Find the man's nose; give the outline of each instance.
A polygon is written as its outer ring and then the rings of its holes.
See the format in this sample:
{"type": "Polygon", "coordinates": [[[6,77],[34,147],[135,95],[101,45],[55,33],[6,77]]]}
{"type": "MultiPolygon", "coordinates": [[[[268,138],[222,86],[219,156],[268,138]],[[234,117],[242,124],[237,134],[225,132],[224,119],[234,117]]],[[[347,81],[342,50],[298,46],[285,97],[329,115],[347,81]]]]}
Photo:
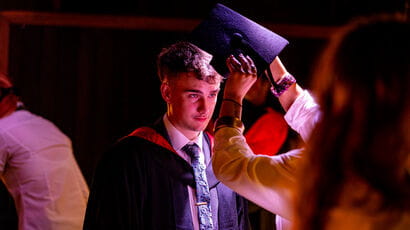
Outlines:
{"type": "Polygon", "coordinates": [[[206,99],[207,98],[201,98],[198,102],[198,112],[204,113],[208,112],[210,104],[206,99]]]}

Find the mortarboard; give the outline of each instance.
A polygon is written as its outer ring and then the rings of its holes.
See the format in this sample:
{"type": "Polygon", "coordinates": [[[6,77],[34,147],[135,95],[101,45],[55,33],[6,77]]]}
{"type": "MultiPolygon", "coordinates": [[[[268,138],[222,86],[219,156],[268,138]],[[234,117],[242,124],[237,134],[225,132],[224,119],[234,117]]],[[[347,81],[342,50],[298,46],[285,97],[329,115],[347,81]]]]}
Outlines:
{"type": "Polygon", "coordinates": [[[285,39],[277,34],[223,5],[218,3],[212,9],[208,16],[190,33],[189,38],[191,42],[207,52],[213,55],[211,63],[218,72],[226,77],[229,71],[226,65],[226,59],[231,54],[236,55],[240,53],[251,56],[257,68],[259,76],[268,68],[270,64],[289,42],[285,39]]]}

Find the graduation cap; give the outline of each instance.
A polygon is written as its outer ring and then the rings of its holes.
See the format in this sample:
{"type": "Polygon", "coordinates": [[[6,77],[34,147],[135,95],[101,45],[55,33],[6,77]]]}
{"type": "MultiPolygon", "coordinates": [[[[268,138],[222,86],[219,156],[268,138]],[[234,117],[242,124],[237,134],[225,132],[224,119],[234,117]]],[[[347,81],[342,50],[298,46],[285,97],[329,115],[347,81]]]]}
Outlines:
{"type": "Polygon", "coordinates": [[[289,42],[284,38],[227,7],[219,3],[217,3],[208,16],[190,33],[189,38],[191,42],[207,52],[213,55],[211,63],[220,74],[226,77],[229,71],[226,65],[226,59],[232,54],[236,56],[240,53],[251,56],[257,68],[259,76],[267,70],[270,64],[289,42]]]}

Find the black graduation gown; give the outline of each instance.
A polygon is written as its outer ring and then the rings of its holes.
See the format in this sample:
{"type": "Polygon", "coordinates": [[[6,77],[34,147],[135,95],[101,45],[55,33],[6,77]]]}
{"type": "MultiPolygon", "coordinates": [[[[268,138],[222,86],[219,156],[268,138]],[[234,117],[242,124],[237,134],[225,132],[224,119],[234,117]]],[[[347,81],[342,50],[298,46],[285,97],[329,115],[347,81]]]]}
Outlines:
{"type": "MultiPolygon", "coordinates": [[[[175,153],[168,140],[164,125],[161,121],[157,126],[139,128],[130,135],[120,140],[103,156],[98,165],[91,186],[84,224],[84,229],[91,230],[117,229],[122,230],[128,229],[159,230],[175,229],[182,230],[189,230],[193,229],[187,185],[195,186],[193,171],[189,164],[175,153]]],[[[218,224],[220,230],[238,229],[243,230],[250,228],[247,212],[247,201],[238,195],[218,181],[213,174],[212,165],[207,166],[207,173],[210,189],[217,189],[218,197],[218,224]]],[[[208,135],[206,140],[210,143],[208,135]]]]}

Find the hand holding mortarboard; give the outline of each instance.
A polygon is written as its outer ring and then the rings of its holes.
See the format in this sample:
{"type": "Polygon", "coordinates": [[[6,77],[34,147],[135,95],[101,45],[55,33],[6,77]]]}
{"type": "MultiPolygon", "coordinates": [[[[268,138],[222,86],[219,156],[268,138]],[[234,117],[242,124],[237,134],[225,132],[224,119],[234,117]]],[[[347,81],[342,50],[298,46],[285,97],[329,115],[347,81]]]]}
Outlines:
{"type": "Polygon", "coordinates": [[[224,99],[232,100],[241,104],[244,97],[254,83],[257,79],[257,70],[252,59],[248,56],[244,56],[241,52],[236,58],[234,55],[230,55],[226,61],[226,64],[230,72],[230,76],[227,80],[227,86],[224,91],[224,99]]]}

